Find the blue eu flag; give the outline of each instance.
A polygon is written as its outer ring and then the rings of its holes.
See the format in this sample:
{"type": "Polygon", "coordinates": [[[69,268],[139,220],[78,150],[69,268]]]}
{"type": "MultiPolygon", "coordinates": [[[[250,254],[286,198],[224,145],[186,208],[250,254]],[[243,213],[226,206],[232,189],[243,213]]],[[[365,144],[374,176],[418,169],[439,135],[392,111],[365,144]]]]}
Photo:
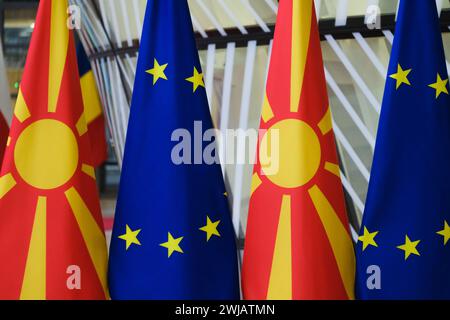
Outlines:
{"type": "Polygon", "coordinates": [[[202,133],[213,127],[210,115],[187,0],[148,0],[137,69],[117,207],[110,252],[109,277],[110,292],[113,299],[239,299],[238,269],[236,243],[227,201],[220,164],[206,164],[202,156],[202,146],[211,148],[211,141],[202,142],[202,133]],[[201,146],[192,152],[189,148],[180,148],[180,144],[187,146],[201,146]]]}
{"type": "Polygon", "coordinates": [[[448,88],[448,76],[438,15],[435,1],[425,0],[401,0],[378,132],[376,148],[364,217],[357,248],[357,273],[356,286],[357,296],[362,299],[450,299],[450,293],[450,148],[450,102],[448,88]]]}

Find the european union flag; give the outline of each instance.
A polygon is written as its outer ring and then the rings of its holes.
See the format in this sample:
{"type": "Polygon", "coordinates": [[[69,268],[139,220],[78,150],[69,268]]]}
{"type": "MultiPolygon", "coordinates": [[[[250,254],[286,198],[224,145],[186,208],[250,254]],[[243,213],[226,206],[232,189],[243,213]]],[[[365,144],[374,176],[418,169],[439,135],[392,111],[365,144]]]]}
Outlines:
{"type": "Polygon", "coordinates": [[[213,127],[209,110],[187,0],[148,0],[137,69],[117,207],[110,253],[109,280],[111,298],[116,299],[239,299],[238,269],[236,243],[227,201],[220,164],[207,164],[203,161],[198,162],[199,150],[192,152],[187,149],[179,150],[180,144],[189,144],[188,135],[192,137],[192,145],[211,146],[211,142],[196,141],[207,130],[213,127]],[[202,123],[202,130],[199,136],[197,130],[202,123]],[[191,163],[190,158],[196,158],[197,164],[191,163]]]}
{"type": "Polygon", "coordinates": [[[379,126],[374,160],[362,228],[357,247],[357,297],[364,299],[450,299],[450,226],[450,126],[450,102],[448,88],[448,76],[440,27],[435,1],[425,0],[401,0],[379,126]]]}

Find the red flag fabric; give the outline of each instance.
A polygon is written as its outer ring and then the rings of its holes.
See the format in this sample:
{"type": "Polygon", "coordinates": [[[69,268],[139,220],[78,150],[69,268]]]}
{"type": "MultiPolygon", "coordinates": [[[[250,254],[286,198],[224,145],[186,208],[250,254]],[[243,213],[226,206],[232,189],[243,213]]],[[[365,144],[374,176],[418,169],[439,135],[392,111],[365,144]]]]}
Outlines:
{"type": "Polygon", "coordinates": [[[105,119],[102,104],[96,83],[94,73],[87,55],[81,43],[79,43],[77,49],[77,56],[82,94],[84,107],[84,112],[87,124],[89,137],[92,150],[92,158],[94,167],[99,167],[106,161],[108,156],[107,149],[107,141],[105,127],[105,119]]]}
{"type": "Polygon", "coordinates": [[[354,271],[355,265],[353,248],[346,211],[325,81],[320,43],[313,0],[282,0],[280,2],[261,123],[262,133],[258,148],[258,158],[254,170],[244,254],[242,280],[244,299],[353,299],[354,271]]]}
{"type": "Polygon", "coordinates": [[[4,152],[7,144],[9,132],[9,127],[2,113],[0,113],[0,162],[2,158],[3,160],[4,154],[4,152]]]}
{"type": "Polygon", "coordinates": [[[106,280],[107,260],[106,244],[87,130],[83,107],[73,33],[68,27],[68,0],[41,0],[12,122],[9,141],[0,176],[0,295],[0,299],[104,299],[109,295],[106,280]]]}
{"type": "Polygon", "coordinates": [[[0,164],[3,158],[4,152],[8,139],[9,129],[9,125],[11,121],[12,115],[11,101],[9,89],[9,85],[4,58],[3,51],[1,43],[0,44],[0,164]]]}

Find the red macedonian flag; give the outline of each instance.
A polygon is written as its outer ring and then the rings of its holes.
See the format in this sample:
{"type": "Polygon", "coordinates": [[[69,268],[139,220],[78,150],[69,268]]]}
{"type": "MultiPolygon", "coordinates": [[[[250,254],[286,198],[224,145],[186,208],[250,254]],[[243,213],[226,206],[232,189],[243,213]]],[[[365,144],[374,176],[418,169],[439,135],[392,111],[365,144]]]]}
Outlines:
{"type": "Polygon", "coordinates": [[[83,107],[73,33],[68,27],[68,0],[41,0],[17,102],[0,178],[0,299],[105,299],[107,295],[106,273],[107,267],[107,253],[93,166],[91,160],[89,140],[83,107]]]}
{"type": "Polygon", "coordinates": [[[355,265],[353,248],[346,211],[325,81],[318,29],[312,0],[281,0],[279,9],[261,123],[262,132],[258,147],[258,154],[253,176],[249,214],[246,236],[242,277],[244,299],[354,299],[354,275],[355,265]]]}

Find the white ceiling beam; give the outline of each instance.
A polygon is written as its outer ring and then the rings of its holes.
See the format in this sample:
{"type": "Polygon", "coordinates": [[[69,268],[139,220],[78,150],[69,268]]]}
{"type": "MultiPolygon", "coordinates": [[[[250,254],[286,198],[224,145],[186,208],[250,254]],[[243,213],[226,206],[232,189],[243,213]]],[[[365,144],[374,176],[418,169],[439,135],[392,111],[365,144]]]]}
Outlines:
{"type": "Polygon", "coordinates": [[[204,38],[208,38],[208,36],[204,29],[193,14],[191,14],[191,17],[193,25],[195,30],[199,32],[203,39],[204,38]]]}
{"type": "Polygon", "coordinates": [[[369,59],[373,64],[384,80],[384,77],[385,79],[387,73],[387,69],[381,62],[378,57],[361,34],[362,33],[356,32],[353,35],[355,39],[365,53],[369,59]]]}
{"type": "MultiPolygon", "coordinates": [[[[245,65],[240,112],[239,119],[239,128],[242,129],[240,135],[244,134],[248,127],[250,110],[250,106],[253,78],[255,61],[256,57],[257,41],[250,41],[248,44],[245,65]]],[[[233,206],[232,215],[233,225],[237,236],[239,236],[242,203],[245,168],[245,164],[239,162],[239,156],[236,157],[235,175],[233,192],[233,206]]],[[[236,155],[246,155],[246,141],[245,136],[238,136],[237,143],[237,151],[236,155]]]]}
{"type": "Polygon", "coordinates": [[[215,63],[216,49],[216,45],[214,44],[210,44],[208,45],[207,54],[206,68],[205,83],[206,91],[209,102],[209,106],[211,110],[212,107],[213,97],[212,95],[213,93],[214,79],[215,63]]]}
{"type": "Polygon", "coordinates": [[[273,0],[265,0],[266,4],[270,7],[272,11],[276,14],[278,13],[278,4],[274,3],[273,0]]]}
{"type": "Polygon", "coordinates": [[[315,2],[314,0],[315,4],[316,16],[318,22],[320,19],[321,2],[321,0],[315,0],[315,2]]]}
{"type": "Polygon", "coordinates": [[[218,0],[218,3],[221,5],[225,12],[242,34],[248,34],[248,32],[245,28],[240,22],[239,20],[234,13],[226,4],[224,0],[218,0]]]}
{"type": "Polygon", "coordinates": [[[348,6],[349,3],[348,0],[339,0],[336,9],[336,13],[335,26],[345,26],[347,22],[347,18],[348,6]]]}
{"type": "Polygon", "coordinates": [[[326,80],[329,86],[332,90],[353,122],[359,130],[373,150],[375,146],[375,139],[359,116],[355,109],[351,104],[346,96],[342,91],[334,79],[325,67],[325,72],[326,80]]]}
{"type": "Polygon", "coordinates": [[[443,0],[436,0],[436,3],[439,17],[440,17],[443,7],[443,0]]]}
{"type": "Polygon", "coordinates": [[[248,0],[241,0],[241,2],[247,9],[255,19],[257,23],[261,28],[264,32],[269,32],[271,31],[267,24],[264,21],[255,10],[248,0]]]}
{"type": "Polygon", "coordinates": [[[375,97],[356,69],[352,64],[344,52],[336,41],[332,35],[325,35],[325,39],[329,44],[344,66],[350,74],[353,79],[355,83],[366,97],[368,99],[369,103],[378,114],[380,114],[381,104],[375,97]]]}
{"type": "Polygon", "coordinates": [[[227,34],[223,27],[219,22],[211,11],[205,4],[203,1],[204,0],[196,0],[196,2],[208,18],[212,23],[217,30],[221,35],[222,36],[226,36],[227,34]]]}

